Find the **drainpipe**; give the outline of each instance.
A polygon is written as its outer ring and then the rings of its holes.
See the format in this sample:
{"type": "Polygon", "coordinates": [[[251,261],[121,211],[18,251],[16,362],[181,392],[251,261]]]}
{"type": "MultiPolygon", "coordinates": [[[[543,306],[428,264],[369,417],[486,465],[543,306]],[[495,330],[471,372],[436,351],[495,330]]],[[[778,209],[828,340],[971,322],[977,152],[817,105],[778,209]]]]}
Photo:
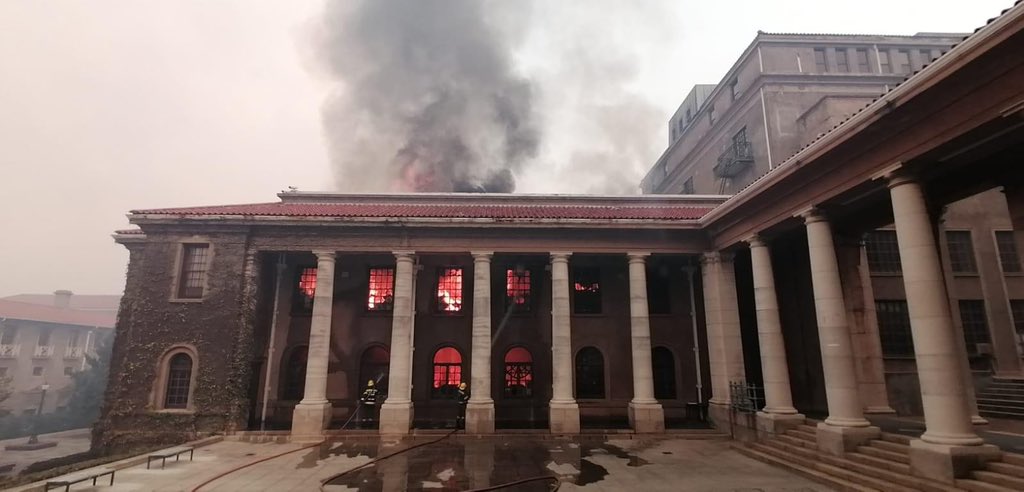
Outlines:
{"type": "Polygon", "coordinates": [[[690,301],[690,311],[693,341],[693,348],[696,372],[696,384],[697,404],[703,404],[702,383],[702,368],[700,352],[700,345],[698,336],[697,317],[695,301],[694,280],[694,276],[696,272],[696,268],[690,266],[683,268],[687,273],[690,301]]]}
{"type": "Polygon", "coordinates": [[[275,353],[274,346],[278,321],[279,311],[281,284],[286,269],[285,254],[280,253],[276,266],[276,270],[274,296],[273,311],[266,358],[267,361],[265,375],[260,422],[260,430],[265,431],[266,418],[268,407],[269,395],[271,388],[271,378],[275,353]]]}
{"type": "MultiPolygon", "coordinates": [[[[85,344],[83,348],[83,355],[80,370],[84,372],[86,365],[87,355],[90,353],[89,348],[91,337],[93,333],[93,330],[89,330],[87,333],[87,337],[85,341],[85,344]]],[[[98,327],[94,327],[94,329],[98,329],[98,327]]]]}

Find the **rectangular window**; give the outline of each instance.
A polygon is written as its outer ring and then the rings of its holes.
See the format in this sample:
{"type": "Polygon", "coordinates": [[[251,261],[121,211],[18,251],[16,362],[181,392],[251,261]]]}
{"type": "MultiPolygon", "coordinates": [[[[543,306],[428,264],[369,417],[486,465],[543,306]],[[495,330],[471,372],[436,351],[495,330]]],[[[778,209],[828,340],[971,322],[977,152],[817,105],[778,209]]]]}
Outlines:
{"type": "Polygon", "coordinates": [[[40,346],[49,346],[51,341],[51,331],[48,329],[40,329],[39,333],[37,345],[40,346]]]}
{"type": "Polygon", "coordinates": [[[746,132],[746,127],[742,127],[737,133],[732,136],[732,142],[734,146],[739,146],[748,143],[746,132]]]}
{"type": "Polygon", "coordinates": [[[969,353],[977,353],[977,345],[990,343],[990,338],[987,326],[987,319],[983,300],[960,300],[959,305],[965,340],[967,347],[969,353]]]}
{"type": "Polygon", "coordinates": [[[69,336],[68,347],[78,347],[79,341],[79,333],[76,331],[69,333],[69,336]]]}
{"type": "Polygon", "coordinates": [[[1013,231],[995,231],[995,237],[1001,266],[1004,273],[1020,273],[1023,271],[1013,231]]]}
{"type": "Polygon", "coordinates": [[[65,366],[64,369],[64,375],[67,376],[71,376],[74,372],[74,368],[70,366],[65,366]]]}
{"type": "Polygon", "coordinates": [[[868,49],[857,49],[855,53],[856,53],[856,60],[858,68],[858,72],[863,73],[871,73],[868,56],[868,49]]]}
{"type": "Polygon", "coordinates": [[[953,273],[978,273],[973,250],[971,231],[946,231],[946,236],[951,266],[953,273]]]}
{"type": "Polygon", "coordinates": [[[395,270],[392,268],[371,268],[369,271],[369,284],[367,302],[367,309],[370,311],[391,311],[393,308],[394,290],[394,274],[395,270]]]}
{"type": "Polygon", "coordinates": [[[686,179],[683,185],[683,194],[695,194],[695,189],[693,181],[693,177],[691,176],[686,179]]]}
{"type": "Polygon", "coordinates": [[[664,315],[671,314],[671,308],[670,279],[667,271],[647,271],[647,293],[649,314],[660,315],[664,315]]]}
{"type": "Polygon", "coordinates": [[[42,376],[43,374],[43,367],[39,366],[35,366],[34,368],[33,366],[33,373],[32,371],[33,376],[42,376]]]}
{"type": "Polygon", "coordinates": [[[522,268],[510,268],[506,270],[506,309],[514,308],[518,311],[528,311],[530,308],[531,277],[530,270],[522,268]]]}
{"type": "Polygon", "coordinates": [[[729,85],[731,101],[735,101],[738,95],[737,88],[738,80],[734,78],[730,81],[729,85]]]}
{"type": "Polygon", "coordinates": [[[842,73],[846,73],[850,72],[848,54],[847,50],[843,49],[836,49],[836,58],[837,70],[842,73]]]}
{"type": "Polygon", "coordinates": [[[910,356],[914,354],[908,308],[906,301],[898,300],[890,301],[880,300],[875,302],[880,337],[883,353],[887,356],[910,356]]]}
{"type": "Polygon", "coordinates": [[[298,267],[297,272],[298,277],[295,284],[295,288],[293,292],[292,311],[293,314],[311,314],[315,295],[317,280],[317,267],[298,267]]]}
{"type": "Polygon", "coordinates": [[[881,73],[892,73],[892,68],[890,63],[889,54],[887,51],[878,51],[879,64],[881,73]]]}
{"type": "Polygon", "coordinates": [[[600,281],[600,270],[592,267],[582,267],[573,269],[574,291],[574,314],[600,314],[602,311],[602,301],[600,281]]]}
{"type": "Polygon", "coordinates": [[[902,272],[896,232],[891,230],[876,230],[867,234],[865,243],[870,273],[884,273],[897,274],[902,272]]]}
{"type": "Polygon", "coordinates": [[[463,269],[459,267],[440,268],[438,275],[436,294],[437,301],[436,308],[438,312],[447,313],[457,313],[462,311],[463,297],[463,269]]]}
{"type": "Polygon", "coordinates": [[[178,297],[188,299],[202,299],[207,269],[207,261],[209,248],[209,244],[185,244],[183,248],[183,254],[179,282],[178,297]]]}
{"type": "Polygon", "coordinates": [[[1024,337],[1024,300],[1010,300],[1011,312],[1016,333],[1021,337],[1024,337]]]}
{"type": "Polygon", "coordinates": [[[715,121],[715,108],[714,104],[710,104],[708,110],[708,114],[709,124],[713,125],[715,121]]]}
{"type": "Polygon", "coordinates": [[[898,50],[896,56],[895,64],[898,69],[900,73],[906,74],[911,72],[912,70],[909,51],[905,50],[898,50]]]}
{"type": "Polygon", "coordinates": [[[687,108],[686,110],[686,114],[685,119],[686,117],[686,123],[688,123],[692,121],[692,113],[690,108],[687,108]]]}
{"type": "Polygon", "coordinates": [[[922,68],[926,65],[930,63],[933,59],[931,52],[931,50],[920,50],[920,61],[922,68]]]}
{"type": "Polygon", "coordinates": [[[0,345],[12,345],[15,343],[17,332],[17,327],[13,326],[9,321],[4,326],[2,334],[0,334],[0,345]]]}
{"type": "Polygon", "coordinates": [[[826,61],[826,54],[824,48],[814,48],[814,57],[816,69],[816,72],[820,73],[824,73],[828,72],[828,69],[826,61]]]}

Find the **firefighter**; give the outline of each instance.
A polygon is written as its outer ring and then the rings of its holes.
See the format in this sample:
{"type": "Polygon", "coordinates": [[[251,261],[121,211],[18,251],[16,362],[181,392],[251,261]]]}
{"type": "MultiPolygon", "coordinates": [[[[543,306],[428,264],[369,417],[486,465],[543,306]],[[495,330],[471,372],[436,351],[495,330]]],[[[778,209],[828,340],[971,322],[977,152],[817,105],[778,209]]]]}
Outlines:
{"type": "Polygon", "coordinates": [[[457,401],[458,405],[457,428],[460,429],[465,429],[465,422],[466,406],[470,398],[470,395],[467,384],[464,382],[458,386],[457,401]]]}
{"type": "Polygon", "coordinates": [[[369,380],[360,398],[361,408],[361,417],[360,426],[364,428],[371,428],[376,418],[376,414],[378,391],[373,380],[369,380]]]}

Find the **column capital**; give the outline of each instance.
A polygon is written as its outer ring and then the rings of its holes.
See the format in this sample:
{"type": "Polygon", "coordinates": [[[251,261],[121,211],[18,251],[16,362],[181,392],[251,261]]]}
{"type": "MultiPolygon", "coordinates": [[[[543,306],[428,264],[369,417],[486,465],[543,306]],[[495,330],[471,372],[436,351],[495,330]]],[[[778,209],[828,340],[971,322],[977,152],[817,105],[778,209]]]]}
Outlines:
{"type": "Polygon", "coordinates": [[[318,261],[334,261],[336,258],[336,252],[332,250],[313,250],[312,253],[317,257],[318,261]]]}
{"type": "Polygon", "coordinates": [[[902,161],[896,161],[887,166],[870,178],[873,180],[885,180],[887,187],[891,189],[896,186],[916,181],[917,179],[916,173],[909,170],[902,161]]]}
{"type": "Polygon", "coordinates": [[[397,260],[404,260],[402,259],[412,260],[415,255],[415,251],[405,250],[399,250],[391,252],[393,253],[397,260]]]}
{"type": "Polygon", "coordinates": [[[722,263],[732,263],[734,257],[734,253],[722,251],[712,251],[702,253],[700,263],[703,265],[722,263]]]}
{"type": "Polygon", "coordinates": [[[763,237],[759,234],[755,233],[743,241],[748,244],[750,248],[763,247],[767,247],[767,243],[764,241],[763,237]]]}
{"type": "Polygon", "coordinates": [[[572,252],[559,251],[557,252],[550,252],[550,258],[552,262],[561,261],[565,261],[567,262],[572,255],[572,252]]]}
{"type": "Polygon", "coordinates": [[[627,252],[626,254],[628,259],[630,263],[637,262],[644,263],[647,257],[649,257],[651,253],[647,252],[627,252]]]}
{"type": "Polygon", "coordinates": [[[485,260],[489,262],[494,253],[493,251],[471,251],[470,253],[475,261],[485,260]]]}
{"type": "Polygon", "coordinates": [[[794,216],[801,218],[808,224],[826,221],[827,219],[823,211],[816,206],[811,206],[799,212],[794,216]]]}

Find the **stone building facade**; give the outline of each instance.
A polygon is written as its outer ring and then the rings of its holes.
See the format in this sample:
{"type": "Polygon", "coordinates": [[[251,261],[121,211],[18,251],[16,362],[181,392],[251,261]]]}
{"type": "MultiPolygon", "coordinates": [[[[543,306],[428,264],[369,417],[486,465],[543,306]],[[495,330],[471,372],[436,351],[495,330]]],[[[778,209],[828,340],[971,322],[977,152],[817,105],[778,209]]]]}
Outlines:
{"type": "MultiPolygon", "coordinates": [[[[792,34],[759,33],[718,85],[696,85],[669,123],[670,145],[642,182],[645,193],[735,193],[747,187],[810,142],[935,60],[964,38],[963,34],[921,33],[908,36],[792,34]]],[[[949,204],[943,208],[940,234],[955,322],[965,334],[976,386],[983,389],[993,377],[1021,377],[1021,340],[1024,335],[1024,290],[1020,264],[1012,261],[1017,253],[1005,196],[999,189],[992,189],[949,204]]],[[[879,329],[889,404],[877,404],[877,411],[919,416],[922,410],[910,335],[909,312],[903,287],[895,230],[890,226],[859,237],[844,238],[846,244],[866,243],[866,260],[862,266],[866,294],[859,316],[873,333],[879,329]]],[[[981,414],[1024,417],[1024,409],[982,401],[981,414]]]]}

